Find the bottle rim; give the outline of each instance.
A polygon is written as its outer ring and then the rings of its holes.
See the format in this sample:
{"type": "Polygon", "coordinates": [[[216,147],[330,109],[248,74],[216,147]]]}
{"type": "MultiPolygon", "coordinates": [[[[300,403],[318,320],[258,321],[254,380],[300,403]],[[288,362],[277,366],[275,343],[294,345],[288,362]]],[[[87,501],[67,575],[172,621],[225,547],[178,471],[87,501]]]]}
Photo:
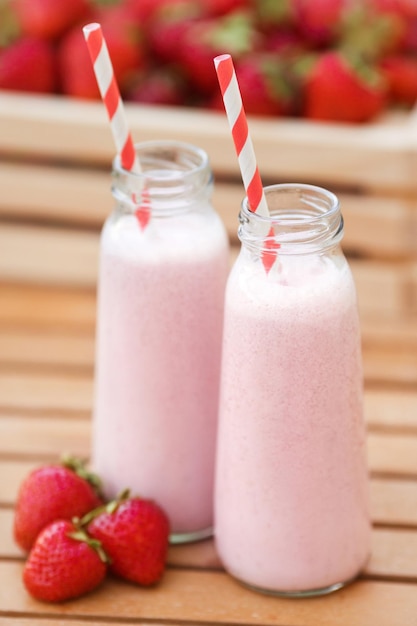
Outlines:
{"type": "Polygon", "coordinates": [[[342,238],[344,225],[338,198],[333,192],[318,186],[301,183],[280,183],[264,187],[264,191],[270,214],[269,216],[260,215],[250,210],[248,196],[243,199],[239,216],[240,225],[238,231],[239,238],[243,244],[254,249],[264,249],[273,244],[279,244],[280,253],[296,254],[325,250],[338,244],[342,238]]]}
{"type": "MultiPolygon", "coordinates": [[[[201,148],[190,143],[173,140],[150,140],[139,142],[134,144],[135,150],[141,164],[147,166],[156,158],[156,155],[163,157],[162,164],[166,166],[169,164],[170,180],[174,181],[203,173],[210,166],[208,154],[201,148]],[[177,155],[177,159],[170,158],[173,155],[177,155]],[[178,159],[179,155],[183,159],[178,159]],[[188,155],[188,159],[184,158],[188,155]]],[[[132,180],[137,180],[141,179],[166,182],[166,176],[160,174],[163,170],[151,170],[152,174],[146,167],[138,173],[127,170],[122,167],[120,155],[116,155],[113,160],[113,171],[132,178],[132,180]]]]}

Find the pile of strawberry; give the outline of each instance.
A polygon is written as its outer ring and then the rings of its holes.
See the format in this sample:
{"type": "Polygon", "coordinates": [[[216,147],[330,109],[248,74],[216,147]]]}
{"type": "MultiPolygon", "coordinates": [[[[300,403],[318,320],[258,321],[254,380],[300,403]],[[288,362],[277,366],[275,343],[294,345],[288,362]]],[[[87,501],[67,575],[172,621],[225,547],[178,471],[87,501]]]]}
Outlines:
{"type": "Polygon", "coordinates": [[[136,584],[148,586],[157,583],[164,573],[168,545],[169,523],[164,511],[153,501],[130,496],[127,490],[115,500],[105,503],[100,493],[98,477],[87,472],[83,463],[76,459],[68,459],[61,464],[45,465],[33,470],[22,484],[19,491],[14,520],[14,538],[19,547],[28,554],[23,571],[23,582],[30,594],[39,600],[47,602],[61,602],[78,597],[91,591],[100,585],[108,572],[136,584]]]}
{"type": "Polygon", "coordinates": [[[36,92],[55,93],[84,98],[100,98],[81,30],[82,26],[91,21],[101,22],[122,94],[126,101],[223,109],[212,58],[225,52],[233,56],[247,114],[272,116],[297,116],[311,119],[362,122],[372,119],[390,106],[412,107],[417,98],[417,0],[20,0],[0,0],[0,88],[36,92]]]}

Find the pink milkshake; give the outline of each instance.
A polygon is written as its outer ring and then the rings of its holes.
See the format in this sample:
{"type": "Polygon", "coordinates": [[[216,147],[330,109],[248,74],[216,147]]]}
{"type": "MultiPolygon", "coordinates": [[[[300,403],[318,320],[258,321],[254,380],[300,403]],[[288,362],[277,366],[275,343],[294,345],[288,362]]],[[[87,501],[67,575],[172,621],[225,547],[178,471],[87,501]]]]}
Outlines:
{"type": "Polygon", "coordinates": [[[242,208],[240,233],[242,251],[230,275],[226,295],[215,512],[215,534],[219,553],[227,570],[242,582],[265,591],[291,595],[317,594],[335,590],[358,575],[370,553],[370,527],[368,501],[368,484],[362,404],[362,374],[359,327],[355,290],[351,273],[339,246],[343,227],[336,197],[323,190],[302,185],[284,185],[267,188],[267,198],[280,247],[273,269],[267,274],[260,259],[261,238],[257,240],[257,217],[242,208]],[[286,210],[280,207],[282,195],[286,210]]]}
{"type": "Polygon", "coordinates": [[[143,230],[119,190],[126,191],[125,180],[116,181],[115,195],[119,200],[118,210],[107,221],[102,233],[99,286],[95,406],[93,438],[93,466],[102,477],[107,496],[112,497],[128,486],[134,494],[155,499],[166,511],[169,517],[174,541],[190,540],[210,534],[213,522],[213,489],[224,293],[229,261],[227,237],[222,222],[210,206],[211,179],[206,156],[203,152],[181,144],[141,147],[139,155],[144,167],[152,208],[150,221],[143,230]]]}

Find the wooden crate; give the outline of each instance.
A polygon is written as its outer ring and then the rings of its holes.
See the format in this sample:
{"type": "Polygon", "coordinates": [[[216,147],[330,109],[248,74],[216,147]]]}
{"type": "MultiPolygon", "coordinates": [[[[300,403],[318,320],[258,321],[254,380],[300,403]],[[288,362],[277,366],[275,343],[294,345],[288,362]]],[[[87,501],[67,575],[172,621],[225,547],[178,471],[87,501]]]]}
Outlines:
{"type": "MultiPolygon", "coordinates": [[[[279,182],[303,182],[323,185],[340,196],[346,226],[344,248],[352,266],[358,290],[367,378],[376,382],[384,382],[385,374],[380,365],[389,356],[392,368],[390,375],[405,384],[417,384],[417,115],[390,114],[372,124],[361,126],[311,123],[301,120],[272,120],[250,119],[250,130],[264,184],[279,182]]],[[[94,290],[97,273],[98,236],[101,225],[113,206],[110,190],[110,173],[114,147],[105,111],[101,103],[40,96],[20,96],[4,92],[0,96],[0,282],[4,283],[0,296],[0,308],[7,308],[7,283],[16,282],[68,289],[94,290]]],[[[236,236],[237,216],[244,191],[225,114],[185,109],[128,105],[126,109],[134,140],[175,139],[197,144],[208,152],[216,180],[214,202],[225,223],[235,250],[238,243],[236,236]]]]}

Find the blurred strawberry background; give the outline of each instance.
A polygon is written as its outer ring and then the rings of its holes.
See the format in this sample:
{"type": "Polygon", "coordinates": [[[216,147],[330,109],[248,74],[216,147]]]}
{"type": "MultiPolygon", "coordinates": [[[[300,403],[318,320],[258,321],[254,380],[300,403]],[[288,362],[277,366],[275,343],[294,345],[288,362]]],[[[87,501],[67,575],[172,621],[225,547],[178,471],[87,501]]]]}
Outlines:
{"type": "Polygon", "coordinates": [[[270,116],[286,116],[350,122],[364,122],[374,119],[383,111],[393,108],[411,109],[417,99],[417,0],[9,0],[0,0],[0,89],[56,94],[80,98],[99,99],[99,93],[82,33],[82,26],[94,20],[101,23],[124,101],[169,105],[223,109],[213,62],[214,55],[229,52],[233,58],[247,114],[270,116]]]}

